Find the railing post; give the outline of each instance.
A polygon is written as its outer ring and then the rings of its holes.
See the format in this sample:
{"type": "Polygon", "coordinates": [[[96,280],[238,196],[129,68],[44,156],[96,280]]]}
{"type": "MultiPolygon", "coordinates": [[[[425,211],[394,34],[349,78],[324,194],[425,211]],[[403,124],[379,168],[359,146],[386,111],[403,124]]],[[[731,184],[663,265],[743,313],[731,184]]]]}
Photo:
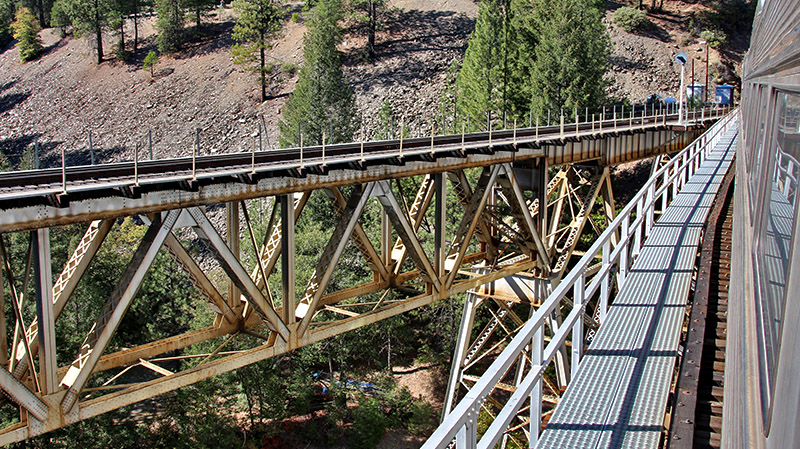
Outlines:
{"type": "Polygon", "coordinates": [[[647,201],[646,222],[645,235],[649,237],[654,222],[655,188],[655,182],[651,182],[648,188],[647,201]]]}
{"type": "MultiPolygon", "coordinates": [[[[534,383],[530,396],[530,430],[529,447],[533,448],[538,444],[538,440],[541,428],[543,385],[541,377],[534,383]]],[[[531,369],[537,369],[536,367],[541,365],[543,360],[544,340],[544,328],[541,324],[534,334],[531,344],[531,369]]]]}
{"type": "Polygon", "coordinates": [[[639,197],[641,198],[637,201],[636,210],[636,221],[639,221],[639,223],[636,227],[634,236],[634,240],[633,255],[636,256],[639,254],[642,238],[642,226],[644,223],[644,216],[643,218],[644,209],[643,205],[644,201],[644,197],[639,197]]]}
{"type": "Polygon", "coordinates": [[[618,289],[622,289],[625,283],[629,267],[629,251],[630,229],[629,230],[630,222],[630,217],[629,215],[624,218],[622,225],[622,234],[620,244],[623,244],[623,249],[620,254],[618,281],[618,289]]]}
{"type": "Polygon", "coordinates": [[[470,411],[468,420],[465,424],[459,431],[456,437],[456,449],[474,449],[477,445],[477,416],[480,410],[480,405],[477,405],[477,411],[474,406],[470,411]]]}
{"type": "Polygon", "coordinates": [[[608,307],[609,295],[609,278],[611,274],[610,269],[610,264],[611,242],[609,238],[603,245],[602,256],[601,271],[605,272],[601,282],[601,292],[599,302],[600,312],[599,316],[600,320],[600,324],[604,323],[606,316],[608,307]]]}
{"type": "Polygon", "coordinates": [[[662,203],[661,208],[662,214],[666,210],[667,206],[668,197],[669,189],[667,185],[668,181],[668,175],[669,169],[664,170],[662,183],[663,191],[661,197],[662,203]]]}
{"type": "MultiPolygon", "coordinates": [[[[571,367],[570,379],[574,380],[577,374],[582,355],[584,335],[584,327],[583,312],[581,311],[572,329],[572,342],[571,367]]],[[[585,298],[585,272],[578,277],[573,287],[574,297],[573,302],[574,306],[573,310],[583,310],[585,298]]]]}

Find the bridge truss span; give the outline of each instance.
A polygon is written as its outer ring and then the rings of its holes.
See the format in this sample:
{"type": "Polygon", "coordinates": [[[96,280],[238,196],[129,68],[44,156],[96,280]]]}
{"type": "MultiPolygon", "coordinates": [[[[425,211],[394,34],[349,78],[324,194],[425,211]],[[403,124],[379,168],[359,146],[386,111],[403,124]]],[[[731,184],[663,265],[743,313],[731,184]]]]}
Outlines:
{"type": "MultiPolygon", "coordinates": [[[[468,303],[492,303],[505,310],[483,343],[467,347],[459,367],[482,356],[497,329],[509,328],[505,320],[523,321],[512,305],[520,302],[547,311],[546,291],[562,292],[575,281],[566,276],[583,230],[593,227],[590,217],[596,206],[609,222],[615,218],[608,166],[621,162],[670,153],[700,133],[703,124],[717,119],[725,110],[697,110],[696,120],[685,126],[665,110],[549,127],[118,165],[77,167],[0,175],[0,314],[9,309],[15,328],[10,341],[0,328],[0,388],[19,410],[19,421],[0,431],[0,445],[30,438],[468,291],[468,303]],[[162,255],[193,286],[206,311],[198,314],[197,327],[141,344],[126,345],[117,336],[133,306],[141,301],[141,288],[162,255]],[[120,260],[117,275],[102,304],[74,304],[102,252],[123,241],[131,255],[120,260]],[[320,229],[320,246],[312,256],[298,252],[297,224],[323,220],[332,224],[320,229]],[[85,326],[65,327],[80,334],[83,342],[68,349],[58,336],[63,335],[68,304],[92,318],[85,326]],[[501,300],[512,275],[535,281],[541,294],[501,300]],[[83,234],[67,252],[60,239],[66,226],[82,226],[83,234]],[[339,283],[337,277],[346,272],[357,278],[356,286],[339,283]],[[301,256],[304,272],[296,269],[301,256]]],[[[653,220],[652,197],[666,197],[697,153],[685,153],[657,173],[661,183],[633,199],[640,216],[617,234],[632,237],[634,249],[653,220]]],[[[591,326],[593,315],[583,316],[587,305],[578,294],[573,303],[580,306],[565,318],[550,315],[555,341],[573,327],[578,314],[591,326]]],[[[606,273],[612,262],[592,264],[587,273],[606,273]]],[[[585,290],[608,289],[608,281],[590,284],[585,290]]],[[[568,355],[557,383],[568,377],[568,355]]],[[[461,368],[459,383],[468,382],[470,373],[461,368]]]]}

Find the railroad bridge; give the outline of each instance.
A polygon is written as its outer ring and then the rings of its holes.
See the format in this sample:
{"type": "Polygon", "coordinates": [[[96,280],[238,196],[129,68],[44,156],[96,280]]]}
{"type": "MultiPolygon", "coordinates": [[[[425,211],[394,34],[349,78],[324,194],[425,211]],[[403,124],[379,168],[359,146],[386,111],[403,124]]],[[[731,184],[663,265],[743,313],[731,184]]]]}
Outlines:
{"type": "Polygon", "coordinates": [[[800,382],[797,376],[800,329],[782,323],[800,320],[799,277],[791,272],[799,264],[796,235],[800,85],[798,55],[796,2],[778,0],[758,5],[751,49],[746,61],[741,108],[711,106],[682,112],[653,106],[561,116],[558,125],[517,127],[373,142],[359,142],[232,154],[5,173],[0,175],[0,275],[8,277],[0,294],[0,312],[13,311],[14,332],[0,331],[0,388],[19,409],[19,421],[0,431],[0,444],[20,441],[462,293],[465,298],[441,423],[423,447],[493,448],[497,446],[563,448],[797,447],[800,442],[800,382]],[[168,252],[208,303],[212,315],[204,328],[119,350],[109,344],[160,251],[168,252]],[[57,360],[59,316],[78,290],[101,246],[123,217],[135,217],[147,229],[74,358],[57,360]],[[315,190],[330,201],[337,220],[308,279],[296,279],[296,225],[315,190]],[[654,160],[649,178],[618,213],[609,173],[610,166],[647,158],[654,160]],[[63,266],[54,266],[50,228],[81,223],[86,232],[63,266]],[[359,285],[337,291],[331,282],[350,242],[370,277],[359,285]],[[161,364],[196,344],[216,342],[191,368],[173,373],[161,364]],[[584,252],[575,249],[593,214],[603,216],[607,225],[584,252]],[[151,378],[128,384],[119,379],[134,366],[152,371],[151,378]],[[203,242],[215,273],[186,244],[191,241],[203,242]],[[230,350],[229,343],[243,334],[257,337],[249,348],[230,350]],[[37,316],[26,316],[24,301],[32,281],[37,316]],[[264,217],[267,233],[256,239],[254,217],[264,217]],[[401,184],[417,186],[414,200],[407,202],[401,184]],[[489,313],[489,322],[475,330],[477,313],[489,313]],[[362,220],[369,207],[379,212],[379,220],[362,220]],[[280,289],[269,289],[271,276],[280,277],[280,289]]]}
{"type": "MultiPolygon", "coordinates": [[[[22,440],[330,337],[468,291],[468,317],[480,307],[491,307],[498,318],[495,327],[504,326],[503,317],[520,320],[518,308],[536,309],[572,267],[576,244],[595,207],[611,221],[616,210],[609,172],[611,165],[655,157],[654,172],[662,185],[675,185],[683,167],[694,163],[685,151],[668,166],[660,162],[689,145],[698,148],[708,138],[700,134],[731,111],[717,106],[689,111],[681,118],[676,110],[652,107],[612,109],[560,118],[559,124],[371,142],[306,147],[222,155],[50,169],[0,174],[0,232],[28,234],[26,239],[0,239],[0,254],[7,287],[0,299],[11,302],[15,326],[12,342],[0,328],[0,359],[9,369],[0,371],[0,387],[21,409],[21,421],[0,432],[3,442],[22,440]],[[207,299],[214,318],[202,329],[112,352],[108,345],[160,250],[168,252],[207,299]],[[91,266],[91,262],[120,217],[136,216],[147,227],[133,256],[72,362],[58,365],[56,357],[59,316],[91,266]],[[339,219],[303,291],[295,292],[295,225],[312,193],[319,190],[329,198],[339,219]],[[352,241],[372,277],[360,285],[336,292],[328,287],[342,255],[352,241]],[[174,373],[158,365],[161,355],[223,337],[222,343],[194,368],[174,373]],[[54,267],[49,228],[82,222],[87,231],[63,267],[54,267]],[[203,242],[226,277],[221,281],[210,274],[187,248],[186,235],[203,242]],[[264,239],[256,242],[251,215],[255,204],[272,208],[264,239]],[[151,381],[120,383],[118,374],[136,365],[153,370],[151,381]],[[259,343],[247,350],[225,351],[227,343],[241,333],[259,336],[259,343]],[[450,189],[464,217],[448,231],[446,201],[450,189]],[[369,203],[378,204],[382,218],[374,230],[360,220],[369,203]],[[410,179],[419,187],[410,205],[397,190],[399,179],[410,179]],[[25,316],[25,292],[31,280],[35,286],[36,318],[25,316]],[[27,245],[25,261],[11,258],[11,240],[27,245]],[[271,291],[266,280],[280,270],[281,291],[271,291]],[[25,264],[25,279],[14,279],[13,263],[25,264]],[[258,254],[244,255],[240,240],[247,239],[258,254]],[[518,284],[530,291],[517,296],[518,284]],[[422,228],[423,219],[434,225],[422,228]]],[[[458,387],[469,377],[466,354],[455,366],[449,394],[451,403],[460,393],[458,387]]],[[[566,384],[569,359],[561,357],[557,382],[566,384]]],[[[468,319],[462,326],[459,346],[467,346],[472,324],[468,319]]],[[[653,199],[639,196],[638,208],[648,207],[651,223],[653,199]]],[[[468,357],[489,356],[490,348],[474,347],[468,357]]],[[[590,311],[585,320],[590,329],[598,327],[590,311]]],[[[494,328],[482,332],[482,342],[491,341],[494,328]]],[[[643,238],[642,227],[630,235],[643,238]]],[[[554,317],[553,330],[562,317],[554,317]]]]}

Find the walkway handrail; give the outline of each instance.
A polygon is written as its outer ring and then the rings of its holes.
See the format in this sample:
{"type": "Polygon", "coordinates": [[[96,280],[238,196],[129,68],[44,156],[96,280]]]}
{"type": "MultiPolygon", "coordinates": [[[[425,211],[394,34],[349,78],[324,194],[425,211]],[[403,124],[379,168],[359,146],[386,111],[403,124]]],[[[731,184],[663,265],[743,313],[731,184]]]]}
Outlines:
{"type": "Polygon", "coordinates": [[[457,448],[492,448],[498,442],[528,396],[531,396],[531,442],[538,440],[542,406],[542,374],[572,333],[571,372],[573,379],[580,362],[584,337],[584,321],[582,317],[589,300],[600,290],[601,324],[605,317],[610,293],[609,284],[612,279],[612,269],[617,266],[617,286],[622,287],[633,257],[637,256],[643,240],[652,229],[655,206],[661,198],[661,211],[665,210],[668,203],[677,193],[699,167],[722,136],[735,122],[739,110],[735,110],[720,120],[655,173],[612,222],[575,266],[553,291],[508,345],[424,444],[423,449],[443,448],[450,446],[455,437],[457,448]],[[477,437],[477,422],[483,402],[501,380],[523,351],[530,351],[532,367],[479,441],[477,437]],[[545,321],[557,308],[572,289],[574,307],[545,346],[544,341],[545,321]],[[598,255],[602,257],[602,266],[587,288],[586,272],[598,255]],[[618,242],[616,236],[622,232],[618,242]],[[631,222],[635,210],[636,216],[631,222]]]}

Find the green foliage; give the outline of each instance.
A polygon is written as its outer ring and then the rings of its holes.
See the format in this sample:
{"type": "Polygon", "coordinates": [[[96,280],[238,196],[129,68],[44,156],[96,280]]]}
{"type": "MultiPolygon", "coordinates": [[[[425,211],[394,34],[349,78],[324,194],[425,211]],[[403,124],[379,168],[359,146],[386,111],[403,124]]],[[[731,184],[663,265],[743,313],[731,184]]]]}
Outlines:
{"type": "Polygon", "coordinates": [[[727,39],[727,35],[723,31],[719,30],[705,30],[700,33],[700,38],[706,41],[708,45],[713,48],[718,49],[722,47],[725,43],[727,39]]]}
{"type": "Polygon", "coordinates": [[[546,116],[548,110],[594,108],[604,103],[606,82],[602,79],[607,70],[610,51],[610,42],[599,10],[591,0],[536,0],[532,20],[528,25],[530,30],[539,36],[530,70],[529,83],[530,106],[535,116],[546,116]]]}
{"type": "Polygon", "coordinates": [[[53,0],[19,0],[19,6],[29,9],[34,16],[41,27],[46,28],[50,25],[50,12],[53,5],[53,0]]]}
{"type": "Polygon", "coordinates": [[[119,15],[117,11],[120,5],[113,0],[57,0],[55,7],[59,14],[57,26],[66,26],[68,17],[68,23],[73,26],[74,33],[78,37],[87,36],[94,40],[92,45],[95,45],[98,65],[103,61],[103,31],[110,28],[114,19],[118,19],[119,15]]]}
{"type": "Polygon", "coordinates": [[[291,17],[291,21],[295,23],[297,23],[300,21],[300,17],[299,13],[295,12],[296,13],[292,13],[291,17]]]}
{"type": "MultiPolygon", "coordinates": [[[[385,99],[378,113],[378,120],[377,127],[375,132],[374,139],[381,140],[395,139],[400,138],[401,133],[399,129],[401,125],[401,117],[398,117],[388,99],[385,99]]],[[[410,136],[410,130],[403,123],[402,135],[404,138],[410,136]]]]}
{"type": "Polygon", "coordinates": [[[232,37],[237,43],[232,47],[233,63],[244,65],[246,69],[259,72],[262,102],[267,100],[266,90],[267,86],[266,74],[272,71],[267,72],[266,52],[270,46],[270,41],[280,28],[280,10],[274,0],[235,0],[233,6],[239,15],[237,22],[233,29],[232,37]]]}
{"type": "Polygon", "coordinates": [[[360,401],[358,406],[353,409],[353,425],[348,435],[348,439],[349,447],[353,449],[374,449],[383,437],[387,428],[387,420],[382,407],[379,401],[373,398],[365,397],[360,401]]]}
{"type": "Polygon", "coordinates": [[[515,33],[511,21],[514,13],[506,0],[482,0],[480,4],[474,32],[470,39],[461,69],[456,80],[455,86],[458,108],[458,115],[469,120],[473,128],[487,122],[487,111],[510,111],[512,107],[509,101],[509,91],[516,88],[513,82],[511,60],[518,49],[518,43],[514,37],[515,33]]]}
{"type": "Polygon", "coordinates": [[[613,18],[614,23],[625,31],[629,33],[643,30],[651,24],[644,11],[633,7],[626,7],[628,6],[617,9],[614,13],[613,18]]]}
{"type": "Polygon", "coordinates": [[[68,2],[64,0],[57,0],[54,4],[51,10],[51,24],[59,29],[59,33],[62,38],[66,36],[66,29],[71,23],[71,19],[69,15],[68,2]]]}
{"type": "Polygon", "coordinates": [[[200,28],[202,17],[219,4],[216,0],[184,0],[183,6],[193,13],[192,14],[195,20],[195,26],[200,28]]]}
{"type": "Polygon", "coordinates": [[[14,19],[15,13],[15,6],[13,0],[0,0],[0,46],[5,46],[12,38],[11,25],[14,19]]]}
{"type": "Polygon", "coordinates": [[[280,68],[281,72],[286,74],[290,76],[292,76],[297,72],[298,68],[299,67],[295,64],[290,62],[286,62],[282,63],[280,68]]]}
{"type": "Polygon", "coordinates": [[[158,56],[156,52],[151,50],[148,53],[144,59],[143,64],[144,71],[149,69],[151,76],[151,80],[154,76],[154,67],[158,64],[159,60],[158,56]]]}
{"type": "Polygon", "coordinates": [[[340,60],[340,54],[336,47],[343,36],[339,23],[342,17],[341,0],[320,0],[307,19],[308,29],[304,41],[304,64],[299,72],[297,84],[284,110],[284,118],[280,125],[281,136],[279,141],[283,147],[299,145],[298,130],[302,133],[306,144],[318,144],[322,142],[324,133],[326,143],[338,143],[352,140],[359,125],[353,92],[345,79],[340,60]]]}
{"type": "Polygon", "coordinates": [[[701,12],[697,16],[696,27],[703,29],[719,30],[728,36],[733,36],[737,34],[744,34],[748,35],[751,30],[756,7],[758,3],[757,1],[742,0],[715,0],[710,2],[711,10],[701,12]]]}
{"type": "Polygon", "coordinates": [[[413,434],[419,436],[427,436],[432,433],[438,423],[433,407],[428,403],[421,400],[412,402],[410,409],[411,416],[408,420],[408,430],[413,434]]]}
{"type": "Polygon", "coordinates": [[[182,45],[184,40],[184,19],[183,6],[181,0],[156,0],[158,15],[156,26],[158,33],[156,40],[158,47],[160,53],[170,53],[178,51],[182,45]]]}
{"type": "Polygon", "coordinates": [[[19,49],[21,62],[27,62],[37,57],[40,53],[42,49],[42,43],[38,34],[40,28],[35,18],[28,9],[23,7],[18,10],[15,16],[15,19],[11,26],[14,38],[18,41],[16,45],[19,49]]]}

